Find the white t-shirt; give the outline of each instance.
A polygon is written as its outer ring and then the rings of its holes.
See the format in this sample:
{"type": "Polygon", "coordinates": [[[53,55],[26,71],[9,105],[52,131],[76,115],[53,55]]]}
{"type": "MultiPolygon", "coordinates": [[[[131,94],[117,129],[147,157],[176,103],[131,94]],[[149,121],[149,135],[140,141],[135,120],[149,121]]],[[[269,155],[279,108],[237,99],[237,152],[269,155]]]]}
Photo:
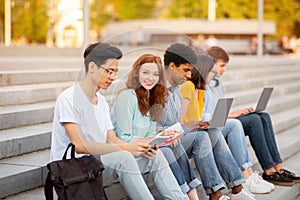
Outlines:
{"type": "MultiPolygon", "coordinates": [[[[113,129],[113,126],[110,117],[109,111],[109,107],[104,97],[99,93],[96,94],[98,99],[98,104],[94,105],[90,102],[78,83],[62,92],[57,99],[54,114],[53,124],[52,131],[52,136],[50,156],[50,162],[57,160],[61,160],[66,149],[70,141],[63,124],[65,122],[70,122],[78,124],[80,126],[84,136],[86,140],[98,142],[102,143],[106,143],[107,135],[107,131],[113,129]]],[[[83,154],[76,154],[76,158],[85,155],[83,154]]]]}

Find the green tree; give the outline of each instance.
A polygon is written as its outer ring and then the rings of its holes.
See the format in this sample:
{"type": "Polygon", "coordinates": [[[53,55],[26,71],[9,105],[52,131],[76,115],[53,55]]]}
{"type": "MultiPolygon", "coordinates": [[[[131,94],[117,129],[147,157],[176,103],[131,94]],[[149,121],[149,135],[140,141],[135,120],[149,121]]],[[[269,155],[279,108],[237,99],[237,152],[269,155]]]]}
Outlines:
{"type": "Polygon", "coordinates": [[[208,5],[208,0],[174,0],[172,4],[171,4],[169,8],[169,13],[164,17],[173,18],[202,18],[207,17],[208,13],[207,9],[208,5]]]}
{"type": "Polygon", "coordinates": [[[47,14],[48,8],[48,4],[47,6],[48,1],[44,0],[26,0],[28,1],[20,0],[16,0],[12,5],[12,39],[18,39],[24,37],[30,42],[44,43],[46,39],[47,30],[48,26],[48,18],[47,14]]]}
{"type": "Polygon", "coordinates": [[[132,1],[124,0],[93,0],[90,5],[90,15],[91,29],[98,31],[100,31],[107,22],[132,19],[150,18],[152,14],[153,10],[155,6],[155,1],[141,0],[130,0],[132,1]]]}
{"type": "MultiPolygon", "coordinates": [[[[284,34],[290,36],[294,34],[300,37],[300,0],[264,0],[264,19],[271,20],[275,21],[277,25],[277,29],[276,38],[284,34]]],[[[257,19],[257,0],[254,1],[250,0],[216,0],[217,7],[216,8],[216,18],[227,18],[250,19],[257,19]]],[[[169,7],[169,11],[166,17],[173,18],[207,18],[208,12],[208,0],[174,0],[169,7]]]]}

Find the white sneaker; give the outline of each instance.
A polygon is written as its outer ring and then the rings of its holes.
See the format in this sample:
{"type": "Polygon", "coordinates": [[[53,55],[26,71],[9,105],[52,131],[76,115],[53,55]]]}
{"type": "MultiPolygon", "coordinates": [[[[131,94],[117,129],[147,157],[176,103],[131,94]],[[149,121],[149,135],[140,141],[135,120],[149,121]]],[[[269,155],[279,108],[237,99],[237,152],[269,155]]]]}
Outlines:
{"type": "Polygon", "coordinates": [[[271,190],[271,191],[275,189],[275,188],[274,184],[270,183],[271,182],[266,181],[259,175],[257,171],[254,171],[251,176],[255,178],[255,179],[259,179],[261,183],[262,182],[265,186],[266,184],[271,190]]]}
{"type": "Polygon", "coordinates": [[[255,198],[255,195],[249,191],[247,187],[244,186],[244,183],[243,185],[243,189],[247,191],[251,196],[255,198]]]}
{"type": "Polygon", "coordinates": [[[238,194],[231,194],[231,195],[230,199],[233,200],[256,200],[255,197],[252,196],[251,193],[243,188],[238,194]]]}
{"type": "Polygon", "coordinates": [[[227,195],[223,195],[217,200],[230,200],[230,199],[227,195]]]}
{"type": "Polygon", "coordinates": [[[252,193],[259,194],[265,194],[271,192],[271,189],[267,184],[263,183],[267,181],[263,181],[263,180],[257,173],[253,173],[247,180],[246,178],[246,183],[243,184],[244,187],[249,191],[252,193]]]}

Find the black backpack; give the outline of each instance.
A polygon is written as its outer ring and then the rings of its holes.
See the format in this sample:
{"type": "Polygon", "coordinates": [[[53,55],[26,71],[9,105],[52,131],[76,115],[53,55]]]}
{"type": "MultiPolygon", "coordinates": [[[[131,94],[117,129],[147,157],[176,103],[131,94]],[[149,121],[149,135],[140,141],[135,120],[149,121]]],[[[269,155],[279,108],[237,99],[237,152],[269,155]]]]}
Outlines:
{"type": "Polygon", "coordinates": [[[70,143],[67,148],[62,159],[63,160],[54,161],[46,165],[49,171],[47,177],[44,189],[46,200],[53,200],[53,185],[56,192],[59,200],[105,200],[105,197],[103,189],[103,185],[102,172],[104,169],[102,162],[91,155],[78,158],[75,158],[75,144],[70,143]],[[71,159],[66,159],[67,152],[70,147],[72,147],[71,152],[71,159]]]}

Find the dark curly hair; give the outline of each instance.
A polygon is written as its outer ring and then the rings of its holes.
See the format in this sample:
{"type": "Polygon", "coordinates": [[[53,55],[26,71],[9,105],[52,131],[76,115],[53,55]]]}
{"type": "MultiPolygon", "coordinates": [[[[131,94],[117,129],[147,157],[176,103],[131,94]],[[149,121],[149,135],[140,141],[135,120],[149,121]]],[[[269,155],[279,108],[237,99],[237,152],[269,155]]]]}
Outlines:
{"type": "Polygon", "coordinates": [[[164,56],[164,60],[165,68],[168,68],[169,64],[172,62],[174,63],[176,67],[179,67],[179,65],[188,63],[194,65],[197,63],[197,57],[195,52],[191,47],[181,43],[174,43],[166,49],[164,56]]]}

